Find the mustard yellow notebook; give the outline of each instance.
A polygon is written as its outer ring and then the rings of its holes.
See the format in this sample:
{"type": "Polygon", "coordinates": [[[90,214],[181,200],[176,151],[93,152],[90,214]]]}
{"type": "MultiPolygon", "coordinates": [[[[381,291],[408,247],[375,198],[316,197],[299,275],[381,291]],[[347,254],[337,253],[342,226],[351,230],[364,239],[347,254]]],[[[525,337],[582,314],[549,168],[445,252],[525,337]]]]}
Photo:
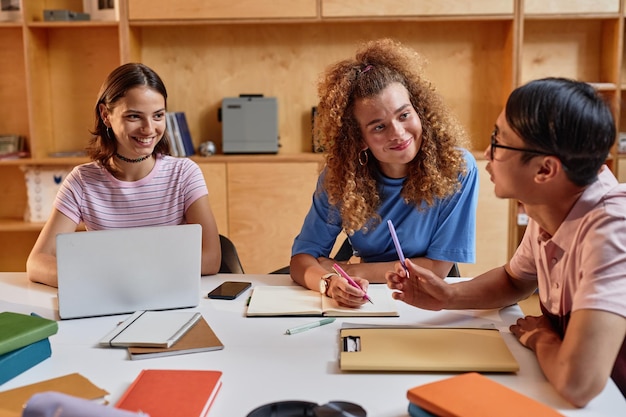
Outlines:
{"type": "Polygon", "coordinates": [[[340,331],[341,338],[340,369],[344,371],[421,371],[444,372],[518,372],[519,365],[507,346],[498,330],[494,328],[390,328],[374,327],[376,328],[345,328],[340,331]]]}

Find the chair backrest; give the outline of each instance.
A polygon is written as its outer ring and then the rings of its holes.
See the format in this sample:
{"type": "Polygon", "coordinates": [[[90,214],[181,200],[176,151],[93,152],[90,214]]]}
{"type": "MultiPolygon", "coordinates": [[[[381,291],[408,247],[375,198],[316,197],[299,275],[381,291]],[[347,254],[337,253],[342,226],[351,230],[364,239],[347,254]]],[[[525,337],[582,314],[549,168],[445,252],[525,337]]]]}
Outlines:
{"type": "MultiPolygon", "coordinates": [[[[350,242],[348,238],[346,238],[337,252],[334,256],[333,259],[337,261],[344,262],[349,260],[353,255],[353,249],[350,242]]],[[[460,277],[460,274],[457,263],[454,263],[452,267],[447,276],[450,277],[460,277]]],[[[275,271],[271,272],[271,274],[289,274],[291,269],[287,266],[282,268],[275,271]]]]}
{"type": "MultiPolygon", "coordinates": [[[[349,240],[346,238],[338,251],[335,255],[333,259],[339,261],[348,261],[353,255],[353,249],[349,240]]],[[[449,277],[461,277],[460,273],[457,262],[455,262],[447,275],[449,277]]]]}
{"type": "Polygon", "coordinates": [[[224,236],[219,234],[222,256],[221,263],[219,273],[245,274],[241,263],[235,246],[231,240],[224,236]]]}
{"type": "Polygon", "coordinates": [[[455,262],[452,267],[447,276],[450,277],[461,277],[460,272],[458,266],[459,265],[455,262]]]}

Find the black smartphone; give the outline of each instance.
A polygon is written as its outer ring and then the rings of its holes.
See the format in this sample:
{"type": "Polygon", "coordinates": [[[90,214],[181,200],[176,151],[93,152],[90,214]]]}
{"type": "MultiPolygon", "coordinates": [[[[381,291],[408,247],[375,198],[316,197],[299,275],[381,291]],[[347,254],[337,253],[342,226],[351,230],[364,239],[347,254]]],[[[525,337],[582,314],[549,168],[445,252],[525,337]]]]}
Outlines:
{"type": "Polygon", "coordinates": [[[230,281],[225,281],[217,287],[208,293],[208,298],[217,299],[221,299],[232,300],[236,298],[252,285],[250,282],[230,281]]]}

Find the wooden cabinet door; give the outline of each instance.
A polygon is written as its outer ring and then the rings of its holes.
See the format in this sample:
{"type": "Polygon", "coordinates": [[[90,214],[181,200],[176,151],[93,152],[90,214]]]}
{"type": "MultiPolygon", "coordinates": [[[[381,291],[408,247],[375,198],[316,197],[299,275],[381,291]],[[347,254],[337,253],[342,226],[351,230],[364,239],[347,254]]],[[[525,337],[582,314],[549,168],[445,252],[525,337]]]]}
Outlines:
{"type": "Polygon", "coordinates": [[[293,240],[300,230],[305,216],[310,206],[318,175],[319,164],[315,162],[259,162],[255,163],[243,162],[228,163],[227,171],[229,226],[229,236],[236,246],[244,269],[246,273],[268,273],[289,264],[293,240]]]}
{"type": "Polygon", "coordinates": [[[387,0],[382,2],[377,0],[362,0],[358,1],[348,0],[322,0],[322,17],[363,17],[404,16],[447,16],[456,15],[460,16],[473,15],[501,15],[505,14],[512,15],[514,11],[514,0],[477,0],[467,1],[461,0],[443,1],[421,0],[406,1],[402,0],[387,0]]]}
{"type": "Polygon", "coordinates": [[[227,205],[228,205],[226,187],[226,163],[198,163],[202,171],[208,188],[210,205],[216,220],[219,233],[226,236],[229,236],[227,205]]]}
{"type": "Polygon", "coordinates": [[[253,19],[276,18],[313,18],[317,16],[317,0],[277,0],[269,1],[247,0],[188,0],[182,1],[160,0],[129,0],[129,20],[161,20],[184,19],[253,19]]]}
{"type": "Polygon", "coordinates": [[[619,0],[525,0],[524,5],[524,12],[529,15],[540,14],[554,14],[597,13],[615,13],[619,12],[619,0]]]}
{"type": "Polygon", "coordinates": [[[494,193],[494,187],[489,175],[485,168],[488,161],[484,160],[477,160],[479,172],[479,189],[476,225],[476,264],[459,264],[461,275],[465,277],[472,277],[498,266],[504,265],[508,259],[507,248],[509,212],[509,200],[497,198],[494,193]]]}

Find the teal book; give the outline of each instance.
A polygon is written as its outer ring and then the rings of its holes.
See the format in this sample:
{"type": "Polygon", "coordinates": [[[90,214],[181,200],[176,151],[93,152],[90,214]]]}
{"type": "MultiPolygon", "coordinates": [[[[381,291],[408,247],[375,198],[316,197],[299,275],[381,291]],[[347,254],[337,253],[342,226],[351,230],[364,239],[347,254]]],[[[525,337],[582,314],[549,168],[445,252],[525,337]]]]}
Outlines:
{"type": "Polygon", "coordinates": [[[33,367],[51,356],[51,346],[48,338],[46,338],[4,354],[0,356],[0,385],[33,367]]]}
{"type": "Polygon", "coordinates": [[[437,415],[431,413],[412,403],[409,403],[408,412],[410,417],[437,417],[437,415]]]}
{"type": "Polygon", "coordinates": [[[58,325],[56,321],[48,319],[35,315],[29,315],[5,311],[0,314],[0,355],[4,354],[49,337],[55,334],[58,330],[58,325]]]}

